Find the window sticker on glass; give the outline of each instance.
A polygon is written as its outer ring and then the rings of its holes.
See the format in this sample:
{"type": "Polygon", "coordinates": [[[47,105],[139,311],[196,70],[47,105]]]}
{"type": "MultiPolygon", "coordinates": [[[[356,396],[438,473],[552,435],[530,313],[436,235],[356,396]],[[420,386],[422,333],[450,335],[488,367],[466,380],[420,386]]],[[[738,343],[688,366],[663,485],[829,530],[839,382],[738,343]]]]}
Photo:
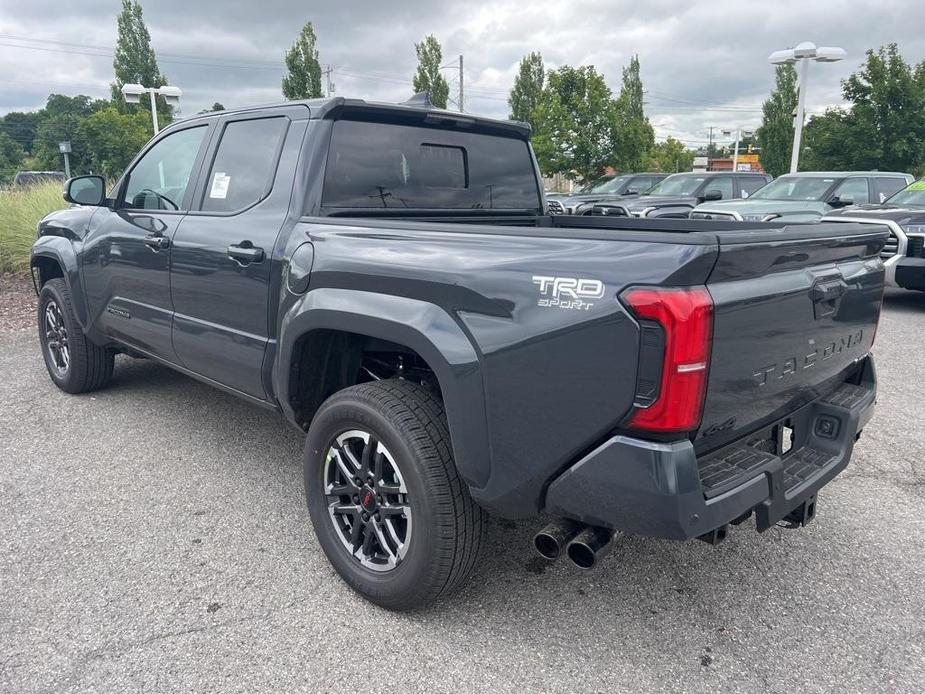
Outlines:
{"type": "Polygon", "coordinates": [[[209,196],[210,198],[225,199],[227,195],[230,182],[230,177],[223,172],[215,172],[212,183],[209,196]]]}

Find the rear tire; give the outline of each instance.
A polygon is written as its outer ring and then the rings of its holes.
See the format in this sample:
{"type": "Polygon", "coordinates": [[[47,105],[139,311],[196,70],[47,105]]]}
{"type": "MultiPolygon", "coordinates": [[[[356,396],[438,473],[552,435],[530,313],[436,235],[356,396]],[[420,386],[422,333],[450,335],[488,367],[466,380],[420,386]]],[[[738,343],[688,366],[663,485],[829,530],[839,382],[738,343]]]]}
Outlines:
{"type": "Polygon", "coordinates": [[[304,464],[304,478],[307,501],[316,536],[331,564],[348,585],[372,602],[391,610],[408,610],[421,607],[459,587],[472,570],[486,532],[486,514],[473,500],[456,470],[442,402],[422,386],[402,380],[383,380],[347,388],[331,396],[317,411],[307,434],[304,464]]]}
{"type": "Polygon", "coordinates": [[[54,278],[45,283],[41,289],[38,308],[38,325],[40,342],[45,364],[52,381],[63,391],[73,394],[86,392],[104,387],[111,380],[114,364],[114,353],[110,350],[97,346],[86,338],[74,312],[71,291],[64,279],[54,278]]]}

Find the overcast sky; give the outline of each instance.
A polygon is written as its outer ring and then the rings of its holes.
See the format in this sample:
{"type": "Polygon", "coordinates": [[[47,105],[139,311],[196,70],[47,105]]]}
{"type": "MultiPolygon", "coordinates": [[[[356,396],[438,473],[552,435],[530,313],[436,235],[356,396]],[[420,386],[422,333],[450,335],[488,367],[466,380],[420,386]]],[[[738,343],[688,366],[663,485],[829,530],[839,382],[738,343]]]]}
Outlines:
{"type": "MultiPolygon", "coordinates": [[[[717,0],[549,1],[503,0],[437,3],[426,0],[299,2],[280,0],[143,0],[144,13],[162,72],[183,91],[182,112],[189,115],[218,101],[229,107],[279,101],[284,55],[306,20],[314,21],[322,63],[333,67],[337,95],[401,102],[409,96],[416,62],[413,43],[432,32],[442,44],[446,64],[465,56],[466,111],[505,118],[506,100],[520,57],[538,49],[549,68],[564,64],[597,66],[613,89],[619,89],[622,67],[634,52],[640,55],[648,114],[660,140],[671,134],[693,146],[706,142],[708,128],[753,127],[760,123],[760,107],[773,82],[773,69],[765,59],[770,52],[805,40],[846,48],[849,58],[842,63],[812,65],[807,104],[810,114],[840,102],[840,81],[859,66],[866,50],[895,40],[909,63],[925,59],[925,6],[921,0],[838,0],[717,0]]],[[[120,0],[0,0],[0,112],[39,108],[50,92],[107,96],[120,0]]],[[[458,75],[450,69],[445,71],[455,98],[458,75]]]]}

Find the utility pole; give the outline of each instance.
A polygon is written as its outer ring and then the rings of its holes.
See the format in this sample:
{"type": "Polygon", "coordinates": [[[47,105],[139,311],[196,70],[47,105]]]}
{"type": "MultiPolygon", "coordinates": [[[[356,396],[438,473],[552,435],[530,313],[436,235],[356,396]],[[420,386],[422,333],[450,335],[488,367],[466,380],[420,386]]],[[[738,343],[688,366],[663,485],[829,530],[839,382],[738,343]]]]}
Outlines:
{"type": "Polygon", "coordinates": [[[460,53],[459,60],[459,89],[458,104],[460,112],[464,112],[464,76],[463,55],[460,53]]]}
{"type": "Polygon", "coordinates": [[[707,154],[710,158],[713,147],[713,134],[714,126],[709,126],[709,142],[707,154]]]}
{"type": "Polygon", "coordinates": [[[323,70],[323,75],[325,76],[326,84],[326,96],[330,97],[334,95],[335,87],[333,80],[333,67],[329,65],[323,70]]]}

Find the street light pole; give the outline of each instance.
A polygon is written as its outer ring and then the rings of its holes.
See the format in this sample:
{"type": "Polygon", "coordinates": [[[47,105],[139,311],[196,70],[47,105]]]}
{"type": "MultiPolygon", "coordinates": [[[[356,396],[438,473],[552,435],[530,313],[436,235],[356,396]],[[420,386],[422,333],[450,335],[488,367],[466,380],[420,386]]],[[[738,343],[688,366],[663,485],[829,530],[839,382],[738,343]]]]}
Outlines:
{"type": "Polygon", "coordinates": [[[156,136],[159,132],[159,127],[154,89],[149,89],[151,111],[152,113],[153,131],[156,136]]]}
{"type": "Polygon", "coordinates": [[[809,62],[837,62],[847,57],[844,49],[837,47],[818,47],[811,42],[802,42],[794,48],[776,51],[768,57],[769,62],[776,65],[791,64],[799,63],[798,90],[798,98],[797,107],[794,117],[794,137],[791,161],[790,173],[796,173],[798,168],[802,134],[805,114],[805,96],[808,77],[809,62]]]}
{"type": "MultiPolygon", "coordinates": [[[[752,131],[742,129],[740,126],[735,129],[735,146],[733,158],[733,172],[738,172],[738,156],[741,138],[742,136],[749,137],[753,134],[752,131]]],[[[729,136],[733,135],[731,130],[724,130],[722,135],[729,136]]]]}
{"type": "Polygon", "coordinates": [[[121,87],[121,91],[127,103],[140,103],[141,97],[145,93],[149,94],[154,135],[159,134],[159,126],[156,105],[156,95],[160,95],[164,97],[168,105],[173,106],[178,106],[180,97],[183,93],[180,89],[174,86],[166,85],[159,87],[147,87],[137,84],[125,84],[121,87]]]}
{"type": "Polygon", "coordinates": [[[798,79],[798,98],[796,112],[794,122],[794,138],[790,169],[790,173],[796,173],[798,169],[799,157],[801,149],[801,140],[805,117],[805,103],[806,85],[808,77],[809,62],[809,58],[801,58],[798,79]]]}

